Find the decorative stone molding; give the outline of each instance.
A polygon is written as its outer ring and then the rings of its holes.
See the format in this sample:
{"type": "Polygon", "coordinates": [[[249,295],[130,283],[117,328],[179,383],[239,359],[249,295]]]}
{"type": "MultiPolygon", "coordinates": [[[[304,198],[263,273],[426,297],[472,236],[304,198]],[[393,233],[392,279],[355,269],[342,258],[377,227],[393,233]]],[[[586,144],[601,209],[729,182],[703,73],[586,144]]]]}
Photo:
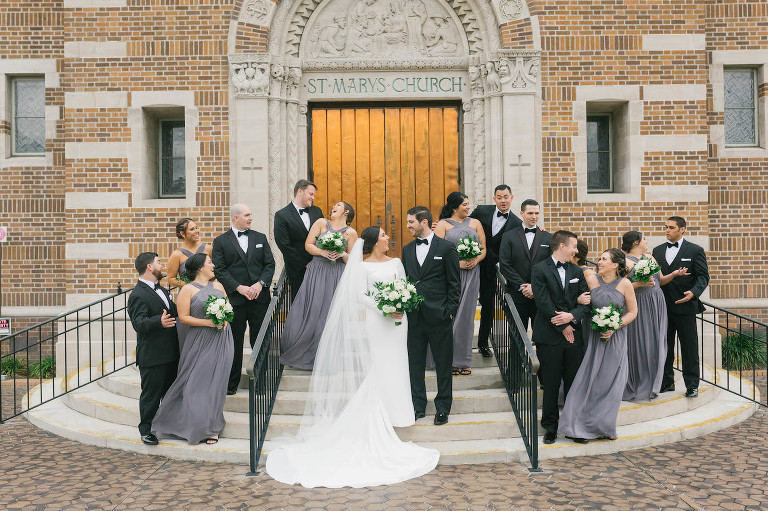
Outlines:
{"type": "Polygon", "coordinates": [[[428,70],[447,70],[466,69],[468,65],[468,59],[464,57],[442,57],[431,59],[358,59],[311,59],[303,61],[302,65],[303,71],[338,70],[393,70],[411,69],[428,70]]]}
{"type": "Polygon", "coordinates": [[[276,3],[270,0],[246,0],[241,10],[240,14],[239,21],[251,24],[265,27],[269,27],[273,16],[276,5],[276,3]]]}
{"type": "Polygon", "coordinates": [[[496,14],[499,26],[514,21],[530,17],[527,4],[525,0],[492,0],[491,3],[496,14]]]}

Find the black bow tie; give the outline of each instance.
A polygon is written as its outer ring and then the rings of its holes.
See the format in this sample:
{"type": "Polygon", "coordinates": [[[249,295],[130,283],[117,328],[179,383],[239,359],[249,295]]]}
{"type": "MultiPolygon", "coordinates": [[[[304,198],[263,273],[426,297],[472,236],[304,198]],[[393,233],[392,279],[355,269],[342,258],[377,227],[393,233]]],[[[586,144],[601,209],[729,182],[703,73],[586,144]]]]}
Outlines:
{"type": "Polygon", "coordinates": [[[160,284],[157,281],[154,285],[154,289],[155,291],[161,288],[160,284]]]}
{"type": "Polygon", "coordinates": [[[536,233],[537,229],[536,227],[532,228],[525,228],[524,231],[525,234],[530,233],[536,233]]]}
{"type": "Polygon", "coordinates": [[[245,235],[247,236],[248,232],[246,229],[245,231],[241,231],[237,232],[237,234],[238,238],[245,235]]]}
{"type": "Polygon", "coordinates": [[[418,239],[418,238],[414,241],[416,241],[417,246],[422,244],[427,245],[428,245],[429,242],[428,239],[418,239]]]}
{"type": "Polygon", "coordinates": [[[503,217],[506,219],[508,219],[509,215],[509,213],[502,213],[501,211],[497,211],[497,217],[503,217]]]}
{"type": "Polygon", "coordinates": [[[668,242],[667,243],[667,248],[678,247],[679,247],[679,243],[677,242],[672,243],[668,242]]]}
{"type": "Polygon", "coordinates": [[[558,261],[556,264],[556,268],[560,268],[562,267],[564,268],[565,263],[561,262],[558,261]]]}
{"type": "Polygon", "coordinates": [[[300,208],[298,211],[300,215],[305,214],[305,213],[309,215],[310,208],[300,208]]]}

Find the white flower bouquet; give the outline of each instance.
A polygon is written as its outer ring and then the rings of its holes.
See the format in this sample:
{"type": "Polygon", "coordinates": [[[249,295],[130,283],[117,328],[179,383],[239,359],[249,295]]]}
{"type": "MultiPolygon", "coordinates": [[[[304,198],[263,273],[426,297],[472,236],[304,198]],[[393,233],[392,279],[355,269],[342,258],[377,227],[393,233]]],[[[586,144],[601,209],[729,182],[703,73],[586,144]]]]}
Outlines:
{"type": "Polygon", "coordinates": [[[597,309],[593,308],[592,313],[591,328],[602,333],[612,330],[615,331],[622,325],[623,308],[619,307],[612,303],[607,306],[603,307],[597,309]]]}
{"type": "MultiPolygon", "coordinates": [[[[326,231],[326,232],[316,237],[317,245],[320,249],[338,253],[340,254],[344,252],[346,245],[346,240],[341,233],[337,232],[326,231]]],[[[335,260],[330,263],[335,264],[335,260]]]]}
{"type": "Polygon", "coordinates": [[[468,260],[478,256],[482,254],[482,248],[479,242],[475,241],[471,237],[467,236],[460,239],[457,248],[458,255],[461,260],[468,260]]]}
{"type": "MultiPolygon", "coordinates": [[[[365,293],[374,299],[379,310],[381,310],[384,316],[390,316],[396,313],[403,313],[418,310],[421,304],[425,300],[423,296],[418,294],[415,285],[411,283],[406,279],[397,279],[387,282],[375,282],[373,286],[375,290],[365,293]]],[[[401,325],[402,321],[396,320],[394,325],[401,325]]]]}
{"type": "Polygon", "coordinates": [[[643,257],[633,266],[633,272],[629,279],[633,282],[639,282],[646,283],[650,282],[652,275],[660,271],[660,266],[652,259],[643,257]]]}
{"type": "Polygon", "coordinates": [[[211,294],[206,301],[206,316],[211,320],[217,328],[222,328],[227,323],[231,323],[234,317],[233,308],[226,297],[218,297],[211,294]]]}

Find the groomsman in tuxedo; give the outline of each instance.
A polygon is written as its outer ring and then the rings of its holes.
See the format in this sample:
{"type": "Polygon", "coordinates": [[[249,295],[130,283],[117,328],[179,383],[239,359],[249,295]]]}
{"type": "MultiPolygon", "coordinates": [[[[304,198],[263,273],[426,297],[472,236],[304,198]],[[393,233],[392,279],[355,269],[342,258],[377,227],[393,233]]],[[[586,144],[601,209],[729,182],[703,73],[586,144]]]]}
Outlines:
{"type": "Polygon", "coordinates": [[[481,317],[478,335],[478,348],[483,357],[488,358],[492,356],[488,339],[493,320],[495,304],[494,297],[496,289],[496,266],[499,261],[499,253],[501,241],[504,234],[517,226],[521,225],[521,220],[511,212],[511,208],[513,196],[509,186],[503,184],[496,186],[493,197],[496,206],[486,205],[478,205],[470,216],[480,221],[485,234],[487,249],[487,256],[479,263],[480,269],[480,289],[479,300],[481,307],[481,317]]]}
{"type": "Polygon", "coordinates": [[[139,255],[134,262],[139,278],[128,299],[127,310],[133,327],[137,334],[136,363],[139,369],[141,381],[141,391],[139,399],[140,422],[138,427],[143,444],[158,445],[158,439],[151,431],[152,422],[162,399],[176,377],[179,357],[179,346],[176,325],[177,309],[168,291],[158,283],[163,278],[161,265],[157,253],[147,252],[139,255]]]}
{"type": "Polygon", "coordinates": [[[531,282],[531,270],[534,265],[550,257],[551,253],[550,244],[551,234],[536,227],[541,210],[538,202],[532,199],[526,199],[521,205],[521,216],[523,224],[505,233],[502,238],[499,251],[499,263],[500,271],[507,281],[507,290],[512,297],[525,329],[532,324],[536,315],[536,307],[531,282]]]}
{"type": "Polygon", "coordinates": [[[234,317],[231,325],[234,344],[234,357],[228,384],[227,395],[235,395],[241,378],[244,336],[247,324],[250,331],[250,345],[253,347],[270,302],[270,293],[269,288],[275,269],[274,259],[266,236],[262,233],[249,229],[252,221],[252,213],[249,207],[243,204],[235,204],[230,209],[233,227],[213,240],[212,259],[216,278],[223,286],[234,309],[234,317]]]}
{"type": "Polygon", "coordinates": [[[577,235],[571,232],[562,230],[554,233],[551,239],[552,255],[533,266],[531,279],[533,296],[537,307],[533,329],[533,338],[540,363],[541,380],[544,388],[543,393],[541,426],[545,430],[544,443],[549,444],[555,442],[559,419],[558,398],[561,379],[566,397],[578,370],[583,356],[580,322],[589,309],[588,305],[581,305],[577,302],[579,295],[589,290],[582,269],[570,262],[577,251],[577,235]]]}
{"type": "Polygon", "coordinates": [[[287,275],[290,284],[292,299],[295,297],[303,281],[306,267],[313,257],[305,249],[305,243],[311,227],[316,220],[324,217],[321,209],[313,204],[317,188],[311,181],[304,179],[298,181],[294,187],[294,200],[275,214],[273,232],[275,241],[283,256],[287,275]]]}
{"type": "Polygon", "coordinates": [[[661,392],[674,391],[674,372],[675,336],[676,332],[680,341],[683,375],[687,397],[697,397],[699,381],[699,359],[696,314],[705,310],[699,298],[708,285],[709,277],[705,252],[703,248],[682,238],[686,228],[686,222],[682,217],[672,216],[666,221],[665,232],[668,241],[653,249],[653,256],[660,265],[662,274],[673,275],[672,280],[662,286],[668,311],[667,354],[661,388],[661,392]]]}
{"type": "Polygon", "coordinates": [[[437,236],[431,231],[432,215],[427,208],[418,206],[407,211],[407,228],[415,239],[403,247],[402,259],[407,277],[416,284],[417,292],[425,298],[419,310],[408,313],[408,336],[407,340],[412,397],[416,419],[424,417],[427,402],[425,376],[427,345],[431,350],[435,362],[438,390],[435,400],[436,414],[434,420],[434,425],[442,425],[448,422],[452,401],[453,319],[458,309],[461,292],[461,282],[458,254],[452,244],[437,236]]]}

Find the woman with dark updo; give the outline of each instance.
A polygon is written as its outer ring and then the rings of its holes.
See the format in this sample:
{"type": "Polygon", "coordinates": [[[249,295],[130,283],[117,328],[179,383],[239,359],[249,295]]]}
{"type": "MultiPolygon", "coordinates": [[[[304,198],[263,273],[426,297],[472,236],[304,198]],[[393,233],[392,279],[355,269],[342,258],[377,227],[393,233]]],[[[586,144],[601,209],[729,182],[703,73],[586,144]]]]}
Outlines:
{"type": "Polygon", "coordinates": [[[178,287],[182,287],[187,283],[180,277],[184,274],[185,268],[185,261],[194,254],[203,253],[210,256],[212,251],[212,244],[204,243],[200,242],[200,231],[198,226],[194,220],[188,217],[179,220],[176,225],[175,229],[176,237],[182,241],[181,246],[172,252],[169,258],[167,266],[167,279],[169,284],[178,287]]]}
{"type": "Polygon", "coordinates": [[[637,317],[637,306],[633,286],[625,277],[628,273],[624,253],[613,247],[602,254],[598,262],[598,272],[594,279],[588,280],[592,306],[597,309],[613,304],[624,309],[621,326],[617,329],[602,333],[596,330],[590,330],[587,350],[566,399],[559,423],[558,432],[579,443],[585,443],[590,439],[617,439],[617,417],[627,379],[627,331],[625,327],[637,317]]]}
{"type": "Polygon", "coordinates": [[[228,323],[218,328],[206,314],[208,297],[226,298],[225,290],[220,283],[214,281],[214,266],[208,254],[201,253],[193,255],[186,260],[185,269],[189,284],[180,290],[177,301],[178,319],[188,327],[180,356],[177,377],[163,399],[152,424],[152,432],[159,437],[185,439],[190,445],[199,443],[214,444],[218,441],[219,434],[225,425],[223,411],[229,377],[234,355],[234,343],[231,329],[228,323]]]}

